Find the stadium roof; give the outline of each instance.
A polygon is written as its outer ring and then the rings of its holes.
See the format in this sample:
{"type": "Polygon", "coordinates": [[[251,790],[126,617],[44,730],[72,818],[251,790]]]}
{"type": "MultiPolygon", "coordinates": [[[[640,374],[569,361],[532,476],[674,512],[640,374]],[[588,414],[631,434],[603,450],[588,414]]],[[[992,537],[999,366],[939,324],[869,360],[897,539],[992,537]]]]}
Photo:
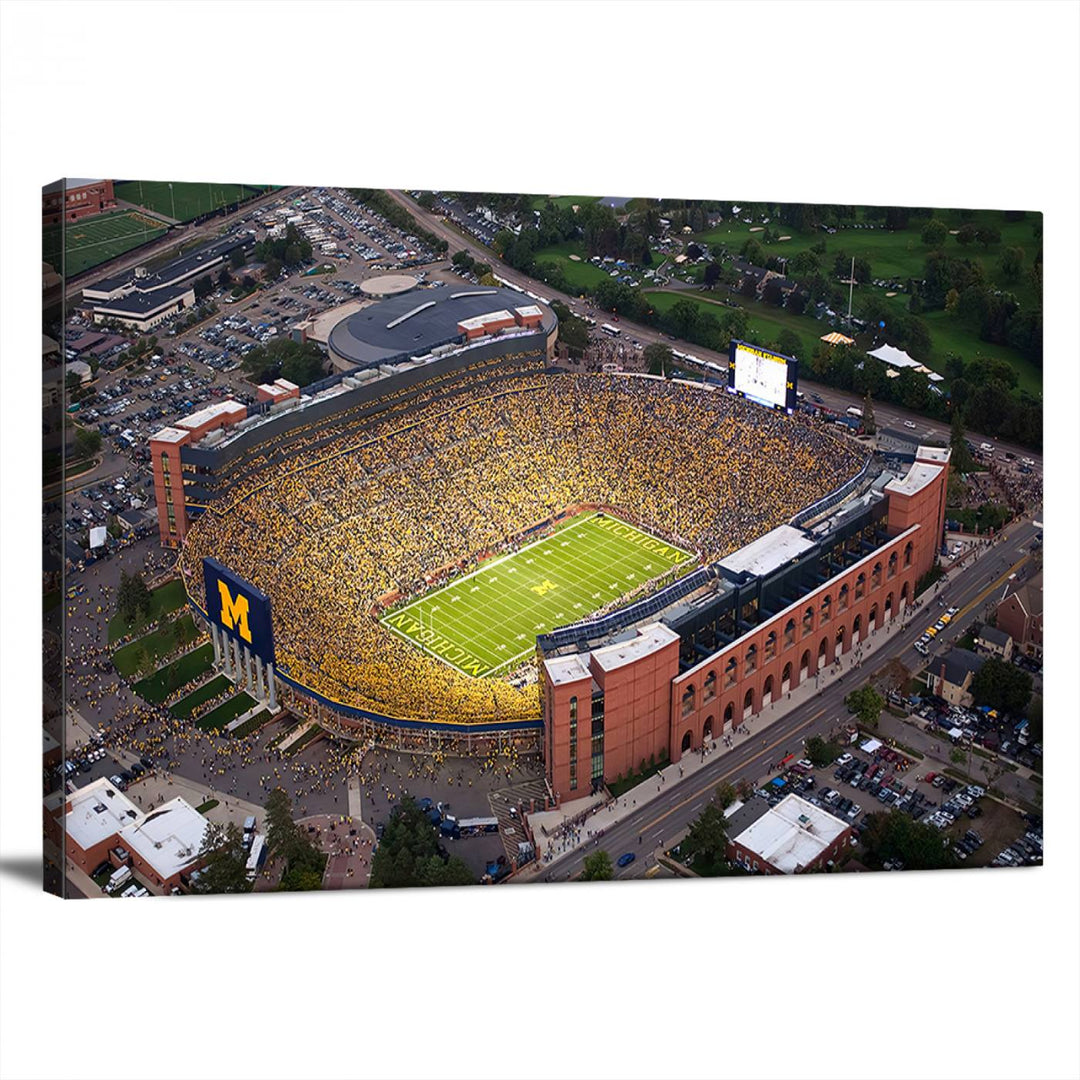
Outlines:
{"type": "MultiPolygon", "coordinates": [[[[398,361],[427,353],[437,347],[462,341],[459,323],[503,309],[512,309],[520,305],[521,295],[513,290],[501,287],[453,291],[449,288],[427,290],[421,296],[414,292],[401,295],[368,306],[344,319],[331,330],[327,340],[331,353],[347,361],[364,367],[398,361]]],[[[543,329],[548,332],[555,323],[555,315],[548,309],[541,309],[545,315],[543,329]]]]}
{"type": "Polygon", "coordinates": [[[748,573],[757,576],[763,576],[793,560],[814,546],[814,542],[800,530],[788,525],[782,525],[721,560],[719,565],[733,573],[748,573]]]}
{"type": "Polygon", "coordinates": [[[609,672],[634,662],[680,639],[677,633],[662,623],[654,623],[638,629],[636,636],[631,640],[607,646],[593,651],[592,656],[602,670],[609,672]]]}

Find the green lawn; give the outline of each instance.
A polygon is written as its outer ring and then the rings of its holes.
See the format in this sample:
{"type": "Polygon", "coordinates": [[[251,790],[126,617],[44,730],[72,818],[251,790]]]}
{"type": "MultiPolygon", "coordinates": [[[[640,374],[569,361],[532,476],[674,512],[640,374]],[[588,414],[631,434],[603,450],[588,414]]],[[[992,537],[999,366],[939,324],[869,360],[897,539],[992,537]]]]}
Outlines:
{"type": "Polygon", "coordinates": [[[323,733],[321,728],[317,725],[312,725],[296,742],[289,746],[285,753],[291,756],[301,750],[317,737],[323,733]]]}
{"type": "Polygon", "coordinates": [[[534,195],[529,197],[529,209],[538,210],[542,209],[549,199],[559,208],[565,208],[575,205],[582,206],[600,201],[598,196],[572,196],[566,195],[558,196],[534,195]]]}
{"type": "Polygon", "coordinates": [[[198,634],[190,613],[185,613],[176,619],[161,626],[156,630],[123,646],[113,654],[113,663],[119,673],[126,677],[133,675],[138,669],[140,655],[145,650],[154,661],[178,648],[182,641],[192,642],[198,634]]]}
{"type": "Polygon", "coordinates": [[[199,813],[205,814],[219,805],[219,800],[215,798],[212,798],[200,804],[195,810],[199,813]]]}
{"type": "MultiPolygon", "coordinates": [[[[769,227],[792,239],[764,245],[761,232],[750,234],[750,226],[739,221],[727,222],[694,237],[714,246],[720,244],[736,254],[748,238],[757,238],[768,256],[789,257],[825,240],[827,253],[820,257],[823,273],[831,278],[834,257],[840,252],[869,261],[874,279],[921,279],[930,249],[921,239],[922,219],[916,219],[910,229],[894,232],[883,229],[842,229],[832,236],[819,231],[804,232],[774,223],[769,227]]],[[[1036,290],[1025,273],[1018,282],[1006,282],[997,264],[1005,247],[1020,247],[1024,252],[1024,266],[1030,269],[1042,244],[1032,234],[1037,215],[1030,214],[1020,222],[1006,222],[998,210],[958,211],[939,209],[932,212],[952,229],[969,220],[977,225],[992,225],[1000,230],[1001,242],[986,249],[980,244],[961,246],[953,236],[948,237],[943,249],[952,257],[969,259],[982,265],[988,282],[1014,294],[1025,311],[1037,304],[1036,290]]],[[[1040,367],[1009,346],[992,345],[980,340],[976,331],[940,310],[920,314],[931,332],[933,347],[930,362],[943,363],[946,354],[953,351],[967,362],[981,355],[1004,360],[1017,372],[1020,387],[1038,398],[1043,387],[1040,367]]],[[[854,314],[860,314],[860,299],[872,295],[885,300],[885,290],[867,284],[855,290],[854,314]]],[[[885,301],[906,312],[909,296],[902,294],[885,301]]]]}
{"type": "Polygon", "coordinates": [[[535,650],[535,636],[580,620],[647,581],[670,572],[691,560],[693,556],[610,515],[580,514],[549,537],[534,542],[385,615],[381,620],[390,630],[464,674],[480,677],[493,675],[518,663],[535,650]]]}
{"type": "Polygon", "coordinates": [[[185,654],[147,678],[135,684],[133,689],[145,700],[154,704],[161,704],[170,694],[201,676],[211,668],[213,661],[213,644],[208,642],[198,648],[185,654]]]}
{"type": "Polygon", "coordinates": [[[137,616],[133,622],[127,622],[118,614],[113,616],[108,625],[108,639],[110,644],[130,633],[137,633],[150,623],[159,619],[162,615],[170,613],[180,607],[185,602],[185,594],[182,581],[178,578],[170,581],[151,592],[150,608],[146,617],[137,616]]]}
{"type": "Polygon", "coordinates": [[[580,293],[593,287],[608,278],[608,272],[588,262],[584,246],[576,241],[567,241],[538,250],[535,255],[538,265],[551,264],[560,267],[569,285],[580,293]],[[581,261],[574,261],[568,257],[572,254],[578,255],[581,261]]]}
{"type": "Polygon", "coordinates": [[[219,675],[209,681],[178,701],[171,707],[170,712],[178,718],[187,719],[202,704],[221,694],[230,684],[230,680],[224,675],[219,675]]]}
{"type": "Polygon", "coordinates": [[[267,190],[266,186],[234,184],[176,182],[171,183],[161,181],[127,181],[115,185],[116,198],[183,222],[220,208],[257,195],[267,190]]]}
{"type": "Polygon", "coordinates": [[[71,277],[120,255],[165,233],[165,224],[138,212],[121,210],[43,229],[43,258],[59,272],[63,269],[67,276],[71,277]],[[60,251],[63,242],[67,261],[61,262],[60,251]]]}
{"type": "Polygon", "coordinates": [[[268,721],[272,715],[268,709],[263,709],[252,717],[239,727],[235,729],[231,732],[232,737],[239,738],[251,734],[256,731],[268,721]]]}
{"type": "Polygon", "coordinates": [[[246,692],[241,692],[233,697],[226,700],[208,713],[197,720],[195,726],[201,730],[208,731],[218,730],[226,724],[252,707],[256,703],[246,692]]]}

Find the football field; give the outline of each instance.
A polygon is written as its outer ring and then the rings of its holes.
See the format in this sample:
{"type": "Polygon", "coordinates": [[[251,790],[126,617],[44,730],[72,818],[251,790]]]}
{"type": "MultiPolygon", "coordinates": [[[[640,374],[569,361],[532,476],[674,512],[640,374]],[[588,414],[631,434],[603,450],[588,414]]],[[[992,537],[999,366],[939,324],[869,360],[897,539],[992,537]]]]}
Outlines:
{"type": "Polygon", "coordinates": [[[535,636],[581,620],[648,581],[690,562],[694,556],[611,515],[588,512],[572,519],[547,537],[527,544],[383,616],[381,622],[392,631],[462,673],[479,677],[495,675],[515,667],[535,650],[535,636]]]}
{"type": "Polygon", "coordinates": [[[121,211],[84,218],[79,221],[47,227],[43,231],[44,258],[59,271],[61,266],[59,245],[64,242],[66,260],[64,265],[67,275],[73,276],[130,250],[162,235],[167,231],[164,223],[134,211],[121,211]]]}

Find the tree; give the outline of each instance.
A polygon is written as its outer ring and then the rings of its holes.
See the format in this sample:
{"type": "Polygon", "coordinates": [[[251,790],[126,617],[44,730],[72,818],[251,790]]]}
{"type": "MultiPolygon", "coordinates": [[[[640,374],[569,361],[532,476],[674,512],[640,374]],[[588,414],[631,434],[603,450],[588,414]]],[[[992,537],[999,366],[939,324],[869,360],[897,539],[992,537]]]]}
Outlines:
{"type": "Polygon", "coordinates": [[[614,875],[614,867],[610,856],[605,850],[601,849],[589,855],[584,860],[583,869],[579,881],[602,881],[611,880],[614,875]]]}
{"type": "Polygon", "coordinates": [[[944,308],[947,312],[952,313],[956,312],[958,308],[960,296],[956,288],[950,288],[945,295],[944,304],[944,308]]]}
{"type": "Polygon", "coordinates": [[[209,274],[206,274],[196,279],[193,284],[193,288],[196,300],[202,300],[212,292],[214,287],[213,282],[209,274]]]}
{"type": "Polygon", "coordinates": [[[278,377],[282,377],[302,387],[309,385],[322,377],[324,373],[324,357],[320,347],[313,342],[300,343],[286,337],[279,337],[266,345],[255,348],[244,359],[243,368],[252,375],[255,381],[271,381],[278,377]]]}
{"type": "Polygon", "coordinates": [[[931,218],[923,227],[921,235],[924,244],[934,249],[940,248],[945,242],[948,235],[948,228],[946,223],[936,218],[931,218]]]}
{"type": "Polygon", "coordinates": [[[1015,246],[1005,248],[999,260],[999,267],[1002,275],[1006,281],[1013,282],[1018,281],[1022,274],[1025,255],[1022,247],[1015,246]]]}
{"type": "Polygon", "coordinates": [[[1012,664],[997,658],[990,658],[972,678],[970,689],[974,703],[978,706],[987,706],[1018,717],[1024,714],[1031,699],[1033,683],[1031,675],[1012,664]]]}
{"type": "Polygon", "coordinates": [[[978,236],[978,230],[974,224],[969,223],[964,225],[958,230],[956,238],[959,244],[966,247],[975,242],[978,236]]]}
{"type": "Polygon", "coordinates": [[[419,887],[433,885],[475,884],[476,878],[459,857],[450,857],[440,850],[436,829],[412,798],[405,800],[395,808],[373,857],[369,888],[419,887]]]}
{"type": "Polygon", "coordinates": [[[75,457],[84,459],[91,457],[100,451],[102,443],[102,435],[97,431],[92,429],[78,428],[75,435],[74,448],[75,457]]]}
{"type": "Polygon", "coordinates": [[[730,782],[724,781],[717,788],[714,797],[720,806],[722,810],[725,810],[735,802],[737,797],[737,793],[734,787],[730,782]]]}
{"type": "Polygon", "coordinates": [[[229,258],[230,266],[234,269],[239,269],[245,265],[246,259],[246,255],[243,249],[238,247],[232,251],[229,258]]]}
{"type": "Polygon", "coordinates": [[[270,793],[264,807],[266,814],[266,836],[268,852],[272,857],[283,861],[285,868],[279,888],[284,891],[300,891],[320,889],[326,858],[293,820],[291,800],[284,790],[279,787],[270,793]]]}
{"type": "Polygon", "coordinates": [[[950,464],[956,473],[967,473],[972,470],[974,463],[967,442],[963,421],[963,417],[959,408],[954,407],[951,425],[950,444],[952,455],[950,464]]]}
{"type": "Polygon", "coordinates": [[[865,432],[871,435],[876,434],[876,423],[871,396],[868,389],[864,395],[862,425],[865,432]]]}
{"type": "Polygon", "coordinates": [[[902,810],[867,814],[864,820],[865,830],[860,840],[865,864],[878,869],[887,861],[901,859],[905,869],[914,870],[945,869],[956,865],[950,848],[943,845],[941,835],[934,827],[914,821],[902,810]]]}
{"type": "Polygon", "coordinates": [[[654,343],[646,346],[643,352],[643,358],[649,374],[665,376],[671,365],[673,360],[672,350],[666,345],[662,343],[654,343]]]}
{"type": "Polygon", "coordinates": [[[68,371],[65,377],[65,386],[69,394],[81,389],[82,383],[82,377],[77,371],[68,371]]]}
{"type": "Polygon", "coordinates": [[[784,294],[780,283],[774,278],[767,281],[762,291],[762,299],[771,305],[779,307],[783,304],[784,298],[784,294]]]}
{"type": "Polygon", "coordinates": [[[691,261],[696,261],[701,258],[703,251],[699,244],[692,242],[686,248],[687,259],[691,261]]]}
{"type": "Polygon", "coordinates": [[[785,327],[781,331],[777,340],[777,347],[779,352],[785,355],[795,357],[802,351],[802,343],[799,335],[790,329],[785,327]]]}
{"type": "Polygon", "coordinates": [[[845,697],[845,704],[851,713],[855,714],[860,724],[871,729],[876,729],[885,702],[883,697],[869,683],[851,692],[845,697]]]}
{"type": "Polygon", "coordinates": [[[248,854],[243,841],[243,834],[239,826],[231,822],[224,824],[208,821],[200,848],[199,857],[202,865],[197,879],[191,883],[191,892],[199,894],[224,894],[245,893],[251,890],[246,868],[248,854]]]}
{"type": "Polygon", "coordinates": [[[719,281],[722,275],[722,269],[719,263],[712,261],[707,264],[704,271],[704,283],[707,289],[713,289],[719,281]]]}
{"type": "Polygon", "coordinates": [[[983,245],[984,249],[988,249],[989,247],[1000,243],[1001,239],[1001,234],[999,229],[995,226],[986,225],[978,228],[976,232],[976,237],[979,243],[983,245]]]}
{"type": "Polygon", "coordinates": [[[223,266],[217,277],[217,282],[220,288],[225,288],[231,285],[233,280],[232,275],[227,267],[223,266]]]}
{"type": "Polygon", "coordinates": [[[149,615],[151,605],[152,595],[140,573],[129,574],[122,570],[117,591],[117,612],[125,622],[131,623],[141,614],[145,617],[149,615]]]}
{"type": "Polygon", "coordinates": [[[692,863],[696,872],[706,876],[712,876],[727,869],[726,849],[727,845],[727,819],[718,799],[715,795],[691,824],[687,835],[680,845],[680,849],[688,864],[692,863]]]}
{"type": "Polygon", "coordinates": [[[1027,709],[1027,717],[1029,725],[1029,739],[1032,744],[1041,743],[1043,735],[1043,699],[1041,695],[1033,695],[1030,700],[1027,709]]]}
{"type": "Polygon", "coordinates": [[[805,747],[806,757],[818,768],[825,768],[838,757],[841,751],[839,745],[832,741],[827,741],[818,736],[812,736],[806,740],[805,747]]]}
{"type": "Polygon", "coordinates": [[[968,756],[963,749],[956,747],[950,751],[950,761],[955,764],[963,765],[967,759],[968,756]]]}

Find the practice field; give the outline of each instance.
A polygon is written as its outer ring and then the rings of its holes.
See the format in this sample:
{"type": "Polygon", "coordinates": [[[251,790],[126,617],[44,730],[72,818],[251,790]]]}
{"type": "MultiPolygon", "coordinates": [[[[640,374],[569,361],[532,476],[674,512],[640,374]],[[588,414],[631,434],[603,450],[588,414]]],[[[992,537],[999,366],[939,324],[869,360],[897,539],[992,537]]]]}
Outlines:
{"type": "Polygon", "coordinates": [[[118,199],[150,210],[182,222],[253,197],[265,191],[266,187],[240,184],[179,182],[137,181],[122,182],[115,186],[115,194],[118,199]]]}
{"type": "Polygon", "coordinates": [[[59,272],[61,268],[59,244],[64,243],[66,250],[66,274],[71,277],[122,254],[165,233],[167,227],[158,220],[134,211],[123,211],[85,218],[79,221],[49,227],[43,230],[43,257],[59,272]]]}
{"type": "Polygon", "coordinates": [[[496,675],[511,668],[535,651],[535,636],[580,620],[636,588],[693,560],[693,555],[608,514],[585,513],[574,518],[548,537],[528,544],[382,617],[381,622],[395,633],[464,674],[479,677],[496,675]]]}

